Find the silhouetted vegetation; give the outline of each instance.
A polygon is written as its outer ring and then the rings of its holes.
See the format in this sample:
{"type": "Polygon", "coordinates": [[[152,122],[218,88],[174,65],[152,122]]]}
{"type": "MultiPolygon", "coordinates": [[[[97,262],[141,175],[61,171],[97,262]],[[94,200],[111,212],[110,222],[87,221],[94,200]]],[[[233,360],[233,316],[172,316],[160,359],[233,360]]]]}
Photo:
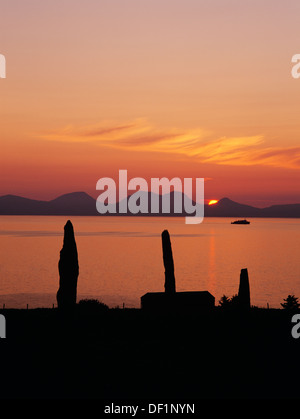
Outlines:
{"type": "Polygon", "coordinates": [[[227,308],[234,308],[239,307],[239,298],[237,294],[236,294],[231,297],[229,297],[225,295],[223,295],[219,301],[219,306],[226,309],[227,308]]]}
{"type": "Polygon", "coordinates": [[[284,299],[284,303],[281,303],[281,306],[284,308],[282,309],[293,311],[299,309],[300,305],[298,301],[298,297],[296,297],[293,295],[288,295],[286,299],[284,299]]]}
{"type": "Polygon", "coordinates": [[[94,312],[105,311],[109,310],[109,308],[106,304],[102,302],[97,299],[83,299],[78,302],[78,307],[80,311],[84,310],[86,312],[94,312]]]}
{"type": "Polygon", "coordinates": [[[236,294],[232,296],[230,300],[231,306],[234,307],[238,307],[239,305],[239,296],[236,294]]]}
{"type": "Polygon", "coordinates": [[[229,297],[225,295],[224,295],[220,298],[219,302],[219,306],[221,306],[223,308],[228,308],[230,305],[231,301],[229,297]]]}

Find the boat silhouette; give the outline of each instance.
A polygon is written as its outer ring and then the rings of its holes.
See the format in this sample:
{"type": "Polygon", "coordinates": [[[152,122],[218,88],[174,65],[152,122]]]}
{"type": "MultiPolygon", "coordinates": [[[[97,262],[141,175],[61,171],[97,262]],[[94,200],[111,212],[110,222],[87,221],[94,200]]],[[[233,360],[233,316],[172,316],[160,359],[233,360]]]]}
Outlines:
{"type": "Polygon", "coordinates": [[[237,220],[230,223],[232,224],[250,224],[250,221],[249,221],[245,219],[243,220],[237,220]]]}

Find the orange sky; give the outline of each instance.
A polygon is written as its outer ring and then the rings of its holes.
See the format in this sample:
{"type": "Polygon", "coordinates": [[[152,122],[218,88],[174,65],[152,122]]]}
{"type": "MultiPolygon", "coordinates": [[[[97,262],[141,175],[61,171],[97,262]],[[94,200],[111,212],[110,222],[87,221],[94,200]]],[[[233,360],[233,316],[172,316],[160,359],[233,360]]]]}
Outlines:
{"type": "Polygon", "coordinates": [[[85,191],[96,197],[96,182],[101,177],[117,177],[119,169],[127,169],[129,177],[205,177],[205,199],[228,197],[241,202],[262,206],[271,204],[300,202],[300,80],[291,77],[291,56],[300,52],[299,37],[300,3],[293,0],[285,4],[281,1],[185,0],[89,0],[85,2],[65,0],[48,2],[15,0],[0,7],[0,53],[5,55],[7,64],[7,79],[0,79],[0,132],[1,138],[0,173],[0,195],[11,193],[39,199],[50,199],[67,192],[85,191]]]}

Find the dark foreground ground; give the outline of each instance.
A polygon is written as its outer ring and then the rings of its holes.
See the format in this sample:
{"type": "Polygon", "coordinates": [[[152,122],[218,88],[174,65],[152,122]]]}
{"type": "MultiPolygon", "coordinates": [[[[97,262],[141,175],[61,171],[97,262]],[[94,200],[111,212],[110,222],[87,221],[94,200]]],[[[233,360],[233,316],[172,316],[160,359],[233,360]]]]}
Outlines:
{"type": "Polygon", "coordinates": [[[291,330],[294,325],[291,321],[292,315],[284,310],[252,309],[248,312],[225,311],[218,307],[210,313],[188,314],[150,314],[138,309],[114,309],[93,312],[78,308],[71,319],[62,319],[56,309],[0,310],[6,317],[6,339],[0,339],[1,361],[0,393],[2,398],[66,398],[131,399],[144,398],[175,399],[264,398],[298,398],[300,394],[300,340],[292,337],[291,330]]]}

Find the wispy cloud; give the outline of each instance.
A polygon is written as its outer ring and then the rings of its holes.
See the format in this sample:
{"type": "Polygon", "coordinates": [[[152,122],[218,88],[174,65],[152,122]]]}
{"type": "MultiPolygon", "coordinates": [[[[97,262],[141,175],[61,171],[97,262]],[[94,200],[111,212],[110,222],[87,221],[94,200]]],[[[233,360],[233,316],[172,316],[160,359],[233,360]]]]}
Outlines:
{"type": "Polygon", "coordinates": [[[152,126],[144,119],[139,119],[121,124],[108,122],[90,126],[78,127],[68,126],[60,130],[44,133],[38,137],[49,141],[94,143],[102,146],[120,149],[129,149],[139,151],[148,151],[164,153],[172,153],[186,157],[192,158],[200,162],[225,165],[244,166],[260,165],[300,169],[300,147],[276,147],[268,146],[263,135],[230,137],[214,138],[213,134],[202,129],[182,130],[175,128],[162,130],[152,126]]]}

